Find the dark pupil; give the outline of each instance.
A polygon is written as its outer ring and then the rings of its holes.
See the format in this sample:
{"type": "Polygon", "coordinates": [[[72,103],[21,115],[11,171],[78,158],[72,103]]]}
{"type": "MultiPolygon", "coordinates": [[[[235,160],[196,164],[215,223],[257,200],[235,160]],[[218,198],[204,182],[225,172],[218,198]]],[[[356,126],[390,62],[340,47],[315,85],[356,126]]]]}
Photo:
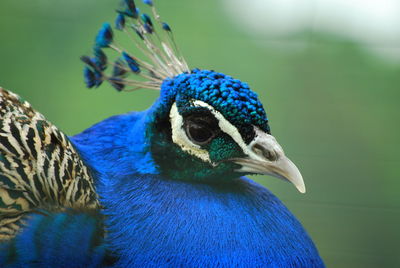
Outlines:
{"type": "Polygon", "coordinates": [[[189,135],[192,140],[198,143],[204,143],[208,141],[212,137],[212,133],[207,127],[200,124],[195,123],[191,123],[190,125],[189,123],[188,129],[189,135]]]}

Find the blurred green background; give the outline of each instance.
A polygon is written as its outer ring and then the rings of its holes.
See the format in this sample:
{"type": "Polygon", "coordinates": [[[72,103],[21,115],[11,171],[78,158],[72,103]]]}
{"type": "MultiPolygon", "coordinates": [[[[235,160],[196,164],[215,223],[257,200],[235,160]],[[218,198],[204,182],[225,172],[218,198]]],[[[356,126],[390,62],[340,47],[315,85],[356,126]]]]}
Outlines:
{"type": "MultiPolygon", "coordinates": [[[[355,42],[323,32],[305,31],[279,39],[253,35],[243,30],[225,11],[221,1],[209,0],[198,1],[168,0],[157,2],[161,15],[172,26],[181,49],[191,67],[214,69],[247,81],[254,90],[258,92],[268,112],[273,133],[290,157],[301,170],[307,186],[307,194],[301,195],[290,185],[268,177],[254,177],[280,197],[302,222],[316,243],[328,267],[400,267],[400,158],[399,154],[400,122],[400,61],[384,59],[368,52],[355,42]],[[280,49],[299,42],[306,45],[301,49],[280,49]]],[[[111,115],[145,109],[151,105],[159,93],[144,90],[133,93],[118,93],[107,85],[95,90],[86,90],[83,82],[80,55],[90,53],[94,37],[102,21],[113,21],[117,0],[68,0],[0,0],[0,85],[17,93],[28,100],[52,122],[68,134],[72,135],[111,115]]]]}

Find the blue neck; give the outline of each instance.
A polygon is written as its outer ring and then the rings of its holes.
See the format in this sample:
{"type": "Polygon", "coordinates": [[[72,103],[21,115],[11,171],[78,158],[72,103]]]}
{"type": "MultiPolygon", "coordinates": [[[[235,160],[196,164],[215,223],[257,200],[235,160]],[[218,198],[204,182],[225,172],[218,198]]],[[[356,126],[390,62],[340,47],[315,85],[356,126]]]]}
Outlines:
{"type": "Polygon", "coordinates": [[[155,175],[141,175],[133,174],[118,178],[111,178],[98,189],[107,215],[108,239],[111,246],[119,252],[120,259],[118,264],[123,267],[144,266],[159,266],[167,264],[173,267],[185,266],[189,263],[195,267],[207,267],[264,266],[268,264],[274,267],[322,267],[323,265],[312,242],[299,223],[278,199],[267,190],[245,178],[238,179],[230,184],[214,185],[167,180],[155,175]]]}
{"type": "Polygon", "coordinates": [[[119,175],[135,173],[152,174],[158,174],[158,172],[150,151],[150,142],[146,134],[147,127],[151,121],[154,114],[152,109],[140,112],[133,112],[126,114],[111,117],[87,129],[81,133],[71,138],[72,143],[76,146],[82,157],[88,165],[98,177],[102,174],[115,175],[119,175]]]}

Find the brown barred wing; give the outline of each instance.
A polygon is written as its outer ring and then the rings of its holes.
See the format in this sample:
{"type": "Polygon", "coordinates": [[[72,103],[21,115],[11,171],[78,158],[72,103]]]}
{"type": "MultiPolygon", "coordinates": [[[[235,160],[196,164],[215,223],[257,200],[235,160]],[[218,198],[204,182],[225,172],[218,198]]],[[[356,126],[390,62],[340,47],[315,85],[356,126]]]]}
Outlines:
{"type": "Polygon", "coordinates": [[[66,135],[45,119],[43,115],[32,109],[31,105],[15,94],[0,88],[0,241],[13,237],[23,222],[24,214],[39,209],[62,210],[66,208],[98,208],[98,203],[97,195],[94,188],[92,176],[66,135]]]}

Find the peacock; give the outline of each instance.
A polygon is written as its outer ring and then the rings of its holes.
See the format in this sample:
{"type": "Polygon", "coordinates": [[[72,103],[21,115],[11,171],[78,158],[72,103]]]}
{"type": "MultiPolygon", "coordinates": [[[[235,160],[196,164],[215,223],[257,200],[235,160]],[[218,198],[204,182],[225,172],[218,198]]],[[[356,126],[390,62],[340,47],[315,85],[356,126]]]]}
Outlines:
{"type": "Polygon", "coordinates": [[[286,157],[282,148],[271,133],[267,115],[257,95],[246,83],[227,75],[211,70],[189,68],[174,39],[170,25],[161,20],[152,0],[144,0],[140,11],[133,0],[122,0],[118,8],[114,27],[105,22],[96,36],[92,56],[83,56],[85,85],[89,88],[96,88],[106,82],[118,91],[134,91],[138,89],[159,90],[160,96],[148,110],[113,116],[96,124],[77,135],[69,137],[48,121],[26,101],[10,91],[0,88],[0,266],[13,267],[290,267],[325,267],[316,247],[302,226],[278,198],[265,188],[244,176],[251,174],[265,174],[291,182],[302,193],[306,192],[303,179],[297,167],[286,157]],[[139,57],[123,48],[116,40],[116,33],[130,36],[133,45],[143,56],[139,57]],[[118,55],[115,60],[111,60],[108,51],[118,55]]]}

